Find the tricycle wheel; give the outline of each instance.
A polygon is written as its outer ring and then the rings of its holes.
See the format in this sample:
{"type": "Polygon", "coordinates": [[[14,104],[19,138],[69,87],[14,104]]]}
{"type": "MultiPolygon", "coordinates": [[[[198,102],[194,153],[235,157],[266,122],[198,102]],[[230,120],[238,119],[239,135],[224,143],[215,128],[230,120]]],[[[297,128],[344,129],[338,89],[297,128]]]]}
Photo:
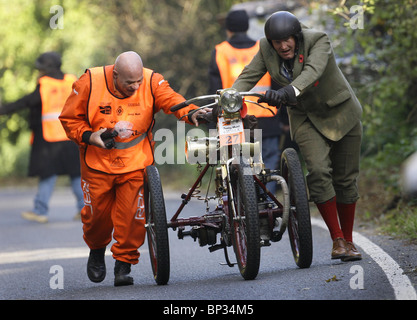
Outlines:
{"type": "Polygon", "coordinates": [[[293,148],[288,148],[283,151],[281,159],[281,175],[287,182],[290,195],[290,207],[288,227],[289,237],[294,259],[298,267],[303,268],[307,268],[311,265],[312,259],[312,238],[311,223],[307,190],[303,172],[297,152],[293,148]]]}
{"type": "Polygon", "coordinates": [[[147,166],[145,173],[145,201],[147,236],[151,264],[155,281],[159,285],[164,285],[168,282],[170,273],[170,267],[169,246],[167,226],[166,213],[163,193],[158,170],[155,166],[147,166]]]}
{"type": "Polygon", "coordinates": [[[229,192],[230,220],[232,232],[232,241],[240,272],[245,280],[250,280],[255,279],[259,271],[260,259],[260,242],[259,219],[256,190],[250,166],[241,165],[232,165],[231,170],[231,189],[229,192]],[[230,201],[233,196],[233,202],[230,201]]]}

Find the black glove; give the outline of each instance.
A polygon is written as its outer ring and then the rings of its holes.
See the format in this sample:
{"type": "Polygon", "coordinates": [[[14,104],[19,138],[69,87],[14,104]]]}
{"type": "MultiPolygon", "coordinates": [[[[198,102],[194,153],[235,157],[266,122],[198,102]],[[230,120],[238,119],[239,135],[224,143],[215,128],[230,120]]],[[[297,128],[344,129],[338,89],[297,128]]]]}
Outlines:
{"type": "Polygon", "coordinates": [[[284,105],[290,106],[294,106],[298,103],[297,102],[294,88],[290,85],[288,85],[278,90],[267,90],[264,96],[258,99],[258,103],[265,102],[272,106],[280,107],[284,105]]]}
{"type": "Polygon", "coordinates": [[[112,129],[108,129],[100,135],[100,137],[104,143],[107,149],[111,149],[115,146],[115,142],[114,138],[118,135],[118,132],[116,130],[112,129]]]}
{"type": "Polygon", "coordinates": [[[201,123],[206,123],[215,122],[214,117],[213,119],[213,114],[212,112],[208,112],[208,113],[198,115],[197,118],[198,122],[201,123]]]}

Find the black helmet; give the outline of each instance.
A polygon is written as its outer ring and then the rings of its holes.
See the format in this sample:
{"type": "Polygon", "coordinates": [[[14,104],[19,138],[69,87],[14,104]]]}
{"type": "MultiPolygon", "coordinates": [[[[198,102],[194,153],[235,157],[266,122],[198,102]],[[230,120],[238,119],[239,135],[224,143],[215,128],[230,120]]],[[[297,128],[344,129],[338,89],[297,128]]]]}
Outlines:
{"type": "Polygon", "coordinates": [[[301,33],[301,25],[298,19],[294,15],[289,12],[285,11],[278,11],[271,15],[268,19],[265,24],[264,30],[265,32],[265,36],[269,41],[274,40],[278,40],[285,39],[291,36],[295,36],[298,37],[301,33]]]}

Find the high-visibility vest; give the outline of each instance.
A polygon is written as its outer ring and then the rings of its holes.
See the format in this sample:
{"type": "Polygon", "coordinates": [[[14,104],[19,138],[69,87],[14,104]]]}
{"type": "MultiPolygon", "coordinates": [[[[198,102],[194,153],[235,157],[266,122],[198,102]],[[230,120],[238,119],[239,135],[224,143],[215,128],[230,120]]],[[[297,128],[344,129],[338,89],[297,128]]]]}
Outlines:
{"type": "Polygon", "coordinates": [[[123,127],[128,130],[120,133],[115,139],[116,144],[115,149],[105,149],[90,145],[87,146],[84,154],[85,163],[91,168],[103,172],[111,174],[120,174],[140,170],[153,163],[153,152],[151,142],[152,138],[151,127],[153,123],[154,115],[153,104],[154,106],[154,99],[151,88],[151,78],[153,71],[143,67],[143,81],[134,95],[124,98],[118,98],[109,91],[106,80],[105,69],[113,66],[90,68],[89,70],[91,77],[90,99],[88,105],[88,120],[94,132],[103,128],[112,129],[117,128],[119,124],[124,123],[123,127]]]}
{"type": "Polygon", "coordinates": [[[39,78],[41,100],[42,102],[42,131],[44,140],[51,142],[65,141],[69,140],[58,118],[68,97],[71,92],[73,82],[77,80],[75,75],[65,74],[63,79],[57,79],[46,76],[39,78]]]}
{"type": "MultiPolygon", "coordinates": [[[[249,48],[235,48],[228,41],[224,41],[216,46],[216,60],[219,70],[222,82],[223,88],[229,88],[231,87],[246,65],[250,63],[252,59],[259,50],[259,41],[257,41],[255,45],[249,48]]],[[[275,115],[268,110],[255,105],[251,103],[247,103],[248,110],[247,113],[259,117],[270,117],[275,115]]],[[[268,72],[266,73],[252,90],[253,92],[262,93],[271,88],[271,78],[268,72]]],[[[266,108],[270,109],[276,114],[277,109],[266,104],[261,104],[266,108]]],[[[245,100],[258,101],[257,97],[248,96],[245,100]]]]}

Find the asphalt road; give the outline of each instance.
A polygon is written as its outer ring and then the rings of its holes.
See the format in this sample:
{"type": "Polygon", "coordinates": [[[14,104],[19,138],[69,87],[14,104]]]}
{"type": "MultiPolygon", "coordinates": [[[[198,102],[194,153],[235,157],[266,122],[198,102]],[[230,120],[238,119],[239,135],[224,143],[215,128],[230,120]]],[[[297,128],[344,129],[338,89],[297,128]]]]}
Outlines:
{"type": "MultiPolygon", "coordinates": [[[[42,224],[26,221],[20,217],[20,212],[31,208],[35,189],[0,189],[0,300],[18,300],[22,299],[37,300],[162,300],[168,309],[163,309],[159,312],[175,313],[169,301],[175,301],[178,307],[184,300],[223,301],[244,301],[244,307],[256,300],[391,300],[416,299],[417,275],[417,250],[415,246],[383,236],[373,234],[368,230],[358,229],[355,238],[364,260],[346,263],[330,259],[331,243],[328,232],[319,218],[313,218],[313,263],[309,269],[299,269],[294,263],[287,234],[280,241],[262,249],[261,265],[258,277],[252,281],[244,281],[236,267],[231,268],[220,264],[225,261],[222,250],[210,253],[206,247],[201,247],[190,238],[179,240],[176,233],[170,229],[169,234],[170,239],[171,273],[168,285],[158,287],[154,281],[149,260],[147,242],[140,250],[141,254],[140,263],[132,268],[135,285],[126,287],[113,287],[114,260],[107,249],[107,278],[100,284],[90,282],[86,274],[86,264],[89,251],[82,239],[82,222],[72,220],[75,213],[75,200],[70,190],[62,187],[53,193],[48,224],[42,224]]],[[[183,216],[203,214],[204,209],[201,202],[193,199],[186,207],[183,216]]],[[[166,196],[167,216],[171,217],[180,203],[180,199],[166,196]]],[[[234,252],[229,247],[229,254],[234,259],[234,252]]],[[[206,307],[196,312],[210,312],[206,307]]]]}

